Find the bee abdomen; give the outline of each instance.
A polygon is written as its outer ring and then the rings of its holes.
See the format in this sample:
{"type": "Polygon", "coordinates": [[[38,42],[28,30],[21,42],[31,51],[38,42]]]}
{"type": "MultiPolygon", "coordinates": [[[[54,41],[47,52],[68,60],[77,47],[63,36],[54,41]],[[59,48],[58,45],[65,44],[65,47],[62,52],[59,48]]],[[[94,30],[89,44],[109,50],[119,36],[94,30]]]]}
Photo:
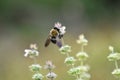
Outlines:
{"type": "Polygon", "coordinates": [[[47,39],[44,46],[47,47],[50,43],[51,42],[50,38],[47,38],[47,39]]]}
{"type": "Polygon", "coordinates": [[[55,38],[51,38],[51,42],[55,44],[56,44],[57,40],[55,38]]]}

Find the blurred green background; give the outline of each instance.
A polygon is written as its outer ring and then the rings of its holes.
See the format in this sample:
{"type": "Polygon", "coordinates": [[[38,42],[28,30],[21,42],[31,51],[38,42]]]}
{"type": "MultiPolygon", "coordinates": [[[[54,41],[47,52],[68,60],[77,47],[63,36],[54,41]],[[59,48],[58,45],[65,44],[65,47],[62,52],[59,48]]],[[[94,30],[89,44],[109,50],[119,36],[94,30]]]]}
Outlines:
{"type": "MultiPolygon", "coordinates": [[[[43,66],[47,60],[51,60],[56,66],[55,70],[54,70],[58,76],[55,80],[76,80],[72,77],[67,74],[67,70],[69,69],[64,63],[65,56],[60,54],[59,50],[58,52],[58,47],[52,44],[50,44],[50,46],[46,48],[44,46],[45,39],[47,38],[50,29],[53,28],[55,22],[60,22],[67,27],[67,31],[64,37],[64,39],[65,43],[70,45],[71,47],[72,45],[72,51],[71,55],[75,55],[76,53],[80,51],[80,45],[76,44],[76,40],[81,33],[85,34],[85,35],[89,42],[87,47],[85,49],[87,53],[88,51],[89,56],[90,56],[88,61],[86,63],[90,65],[91,70],[90,71],[91,76],[91,80],[115,80],[115,79],[111,73],[113,71],[114,67],[114,63],[108,61],[106,57],[108,56],[109,52],[108,48],[109,44],[114,46],[116,51],[120,52],[120,0],[0,0],[0,80],[31,80],[32,73],[29,71],[28,66],[32,64],[33,62],[32,60],[23,56],[24,54],[24,49],[28,48],[31,43],[37,43],[39,48],[40,54],[40,55],[37,59],[39,63],[43,66]]],[[[44,76],[47,71],[43,70],[44,76]]],[[[45,77],[44,80],[46,80],[45,77]]]]}

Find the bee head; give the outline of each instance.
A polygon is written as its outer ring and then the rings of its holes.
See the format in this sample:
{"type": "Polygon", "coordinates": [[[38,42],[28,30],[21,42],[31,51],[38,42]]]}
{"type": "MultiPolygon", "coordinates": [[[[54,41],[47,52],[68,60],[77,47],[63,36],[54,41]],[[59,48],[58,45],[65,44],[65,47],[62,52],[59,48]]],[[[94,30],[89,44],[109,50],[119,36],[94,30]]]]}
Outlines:
{"type": "Polygon", "coordinates": [[[50,32],[50,35],[55,37],[59,34],[57,30],[56,29],[52,29],[50,32]]]}
{"type": "Polygon", "coordinates": [[[59,29],[56,27],[53,28],[58,31],[60,34],[60,29],[59,29]]]}

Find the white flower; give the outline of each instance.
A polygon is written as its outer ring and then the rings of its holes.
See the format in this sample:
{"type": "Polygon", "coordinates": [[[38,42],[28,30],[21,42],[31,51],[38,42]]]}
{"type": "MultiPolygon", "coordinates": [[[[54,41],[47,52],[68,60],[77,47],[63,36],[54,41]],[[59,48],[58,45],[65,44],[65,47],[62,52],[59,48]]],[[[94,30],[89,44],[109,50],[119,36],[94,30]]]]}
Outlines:
{"type": "Polygon", "coordinates": [[[115,77],[119,77],[120,79],[120,69],[116,69],[115,70],[114,69],[112,73],[115,77]]]}
{"type": "Polygon", "coordinates": [[[32,79],[35,80],[41,80],[45,77],[41,74],[39,73],[37,73],[33,75],[32,79]]]}
{"type": "Polygon", "coordinates": [[[61,26],[61,23],[57,22],[58,23],[55,23],[54,27],[59,28],[57,29],[61,28],[62,24],[61,26]]]}
{"type": "Polygon", "coordinates": [[[84,72],[88,72],[89,68],[90,69],[88,65],[84,66],[79,66],[77,67],[81,73],[84,72]]]}
{"type": "Polygon", "coordinates": [[[81,74],[88,72],[89,68],[88,66],[80,66],[72,68],[68,71],[69,74],[73,76],[77,76],[78,74],[82,75],[81,74]]]}
{"type": "Polygon", "coordinates": [[[45,76],[49,79],[53,79],[57,77],[57,76],[54,72],[50,72],[45,76]]]}
{"type": "Polygon", "coordinates": [[[85,72],[86,73],[83,73],[79,76],[81,76],[80,79],[77,80],[88,80],[92,77],[91,76],[90,74],[85,72]]]}
{"type": "Polygon", "coordinates": [[[47,61],[45,67],[43,68],[51,70],[55,68],[55,65],[53,65],[52,61],[47,61]]]}
{"type": "Polygon", "coordinates": [[[60,54],[66,54],[71,52],[71,46],[67,45],[65,45],[63,46],[58,50],[62,53],[60,54]]]}
{"type": "Polygon", "coordinates": [[[25,49],[25,51],[23,52],[25,52],[24,56],[27,57],[28,55],[31,59],[32,58],[39,55],[39,52],[37,50],[31,49],[25,49]]]}
{"type": "Polygon", "coordinates": [[[63,35],[66,33],[65,29],[67,28],[64,26],[63,25],[60,29],[60,34],[63,35]]]}
{"type": "Polygon", "coordinates": [[[109,56],[107,57],[109,61],[113,61],[120,60],[120,53],[116,53],[118,52],[109,54],[109,56]]]}
{"type": "Polygon", "coordinates": [[[38,48],[36,44],[30,44],[30,48],[32,49],[36,49],[37,51],[38,48]]]}
{"type": "Polygon", "coordinates": [[[31,51],[30,49],[25,49],[25,51],[23,52],[25,52],[24,56],[27,57],[31,51]]]}
{"type": "Polygon", "coordinates": [[[65,63],[68,65],[74,65],[74,64],[76,60],[74,57],[67,57],[64,62],[65,63]]]}
{"type": "Polygon", "coordinates": [[[56,23],[55,23],[54,27],[58,28],[60,31],[60,35],[64,35],[66,31],[65,32],[66,27],[64,26],[62,26],[62,24],[58,22],[56,23]]]}
{"type": "Polygon", "coordinates": [[[83,34],[81,34],[76,42],[79,44],[87,45],[88,42],[87,38],[86,40],[83,34]]]}
{"type": "Polygon", "coordinates": [[[26,49],[24,50],[25,54],[24,55],[25,57],[30,56],[28,57],[32,58],[39,55],[39,52],[36,50],[38,49],[36,45],[37,44],[31,44],[30,47],[30,49],[26,49]]]}
{"type": "Polygon", "coordinates": [[[114,51],[114,47],[113,46],[109,46],[109,49],[112,53],[114,51]]]}
{"type": "Polygon", "coordinates": [[[33,65],[29,66],[30,70],[34,72],[36,72],[41,71],[39,70],[43,67],[38,64],[31,64],[33,65]]]}
{"type": "Polygon", "coordinates": [[[85,60],[89,57],[87,53],[85,52],[78,52],[76,55],[76,57],[80,60],[85,60]]]}

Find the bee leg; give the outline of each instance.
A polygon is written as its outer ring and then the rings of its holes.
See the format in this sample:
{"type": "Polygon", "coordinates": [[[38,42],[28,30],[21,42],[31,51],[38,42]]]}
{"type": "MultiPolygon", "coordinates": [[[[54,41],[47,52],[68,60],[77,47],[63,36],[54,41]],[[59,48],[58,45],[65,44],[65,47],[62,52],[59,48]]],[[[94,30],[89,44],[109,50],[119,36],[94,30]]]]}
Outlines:
{"type": "Polygon", "coordinates": [[[57,36],[59,37],[60,40],[63,36],[64,35],[62,35],[57,36]]]}

